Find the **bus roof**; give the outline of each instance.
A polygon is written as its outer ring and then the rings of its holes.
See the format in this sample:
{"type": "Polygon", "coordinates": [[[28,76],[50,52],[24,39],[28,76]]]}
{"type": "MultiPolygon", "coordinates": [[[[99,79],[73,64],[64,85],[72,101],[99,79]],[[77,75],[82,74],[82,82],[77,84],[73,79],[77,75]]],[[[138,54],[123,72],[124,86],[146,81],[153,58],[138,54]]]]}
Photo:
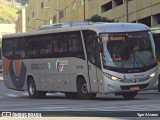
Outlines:
{"type": "MultiPolygon", "coordinates": [[[[105,33],[103,32],[110,33],[127,32],[143,31],[150,30],[149,27],[143,24],[135,23],[90,23],[89,21],[89,24],[78,25],[72,26],[66,26],[65,24],[65,27],[57,27],[57,25],[55,30],[55,28],[49,27],[49,29],[45,29],[37,30],[30,32],[22,33],[8,34],[3,36],[3,38],[15,37],[22,36],[26,36],[42,34],[52,33],[72,31],[81,30],[93,30],[97,32],[98,33],[105,33]]],[[[47,26],[49,26],[48,24],[47,26]]]]}
{"type": "MultiPolygon", "coordinates": [[[[129,32],[144,31],[149,30],[149,27],[143,24],[135,23],[106,23],[102,24],[95,24],[90,26],[94,26],[96,28],[99,33],[104,32],[109,33],[124,32],[129,32]]],[[[85,25],[84,27],[86,27],[85,25]]]]}

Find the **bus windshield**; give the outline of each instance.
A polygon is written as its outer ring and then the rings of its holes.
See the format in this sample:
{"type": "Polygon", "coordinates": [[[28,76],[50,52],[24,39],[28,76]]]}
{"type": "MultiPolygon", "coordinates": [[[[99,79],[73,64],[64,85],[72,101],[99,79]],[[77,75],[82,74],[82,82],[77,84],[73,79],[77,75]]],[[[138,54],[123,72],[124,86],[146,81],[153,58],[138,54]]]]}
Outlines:
{"type": "Polygon", "coordinates": [[[132,68],[130,69],[136,68],[140,68],[148,66],[154,64],[156,61],[154,49],[155,49],[154,44],[152,41],[153,38],[152,37],[151,33],[147,31],[143,32],[139,32],[121,33],[111,33],[107,34],[107,33],[100,34],[100,37],[103,43],[103,51],[102,55],[103,61],[103,65],[106,66],[120,68],[132,68]]]}

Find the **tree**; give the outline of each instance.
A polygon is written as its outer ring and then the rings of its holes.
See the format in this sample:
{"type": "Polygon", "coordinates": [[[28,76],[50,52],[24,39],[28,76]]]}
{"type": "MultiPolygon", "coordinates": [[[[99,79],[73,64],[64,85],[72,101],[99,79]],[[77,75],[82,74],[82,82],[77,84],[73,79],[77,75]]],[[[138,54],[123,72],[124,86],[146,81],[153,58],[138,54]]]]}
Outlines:
{"type": "Polygon", "coordinates": [[[97,22],[107,22],[112,23],[110,22],[115,22],[113,19],[111,20],[106,17],[99,16],[98,14],[94,15],[89,19],[86,19],[86,21],[97,22]]]}

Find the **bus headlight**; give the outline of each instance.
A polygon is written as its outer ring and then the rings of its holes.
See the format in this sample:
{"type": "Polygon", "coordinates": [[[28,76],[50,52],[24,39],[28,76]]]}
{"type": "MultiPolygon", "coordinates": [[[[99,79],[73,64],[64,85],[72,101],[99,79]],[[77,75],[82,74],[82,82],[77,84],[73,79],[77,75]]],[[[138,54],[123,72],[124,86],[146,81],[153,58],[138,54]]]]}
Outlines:
{"type": "Polygon", "coordinates": [[[121,79],[112,75],[108,74],[105,73],[105,76],[110,79],[114,81],[121,79]]]}
{"type": "Polygon", "coordinates": [[[114,76],[112,76],[111,79],[113,80],[117,80],[120,79],[114,76]]]}
{"type": "Polygon", "coordinates": [[[151,74],[150,75],[151,78],[155,77],[156,73],[155,72],[151,74]]]}

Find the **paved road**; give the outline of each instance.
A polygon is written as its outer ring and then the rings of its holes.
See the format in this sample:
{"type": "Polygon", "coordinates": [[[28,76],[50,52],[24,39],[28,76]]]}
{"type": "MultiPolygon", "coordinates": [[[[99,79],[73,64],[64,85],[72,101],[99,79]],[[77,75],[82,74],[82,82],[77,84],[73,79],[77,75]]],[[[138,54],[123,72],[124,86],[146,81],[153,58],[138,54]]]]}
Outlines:
{"type": "Polygon", "coordinates": [[[107,95],[100,95],[102,94],[97,95],[96,99],[94,100],[76,100],[66,99],[64,95],[65,94],[59,93],[51,94],[51,93],[46,95],[48,96],[44,99],[31,99],[28,97],[28,93],[24,91],[16,91],[5,88],[3,84],[3,80],[1,80],[0,83],[0,111],[50,111],[52,115],[54,113],[57,115],[62,114],[63,112],[64,116],[65,116],[65,114],[74,115],[78,113],[83,116],[83,115],[90,116],[91,114],[95,114],[92,116],[96,116],[105,115],[106,117],[106,114],[111,115],[118,115],[122,116],[128,114],[132,114],[128,111],[134,111],[137,116],[137,111],[140,113],[144,113],[144,111],[148,111],[150,113],[158,113],[160,117],[160,93],[157,93],[157,91],[154,91],[140,92],[134,100],[124,100],[123,97],[119,96],[115,96],[111,94],[107,95]],[[99,115],[98,113],[104,113],[99,115]],[[62,112],[57,112],[57,111],[61,111],[62,112]],[[67,113],[64,114],[64,112],[64,111],[67,113]]]}

